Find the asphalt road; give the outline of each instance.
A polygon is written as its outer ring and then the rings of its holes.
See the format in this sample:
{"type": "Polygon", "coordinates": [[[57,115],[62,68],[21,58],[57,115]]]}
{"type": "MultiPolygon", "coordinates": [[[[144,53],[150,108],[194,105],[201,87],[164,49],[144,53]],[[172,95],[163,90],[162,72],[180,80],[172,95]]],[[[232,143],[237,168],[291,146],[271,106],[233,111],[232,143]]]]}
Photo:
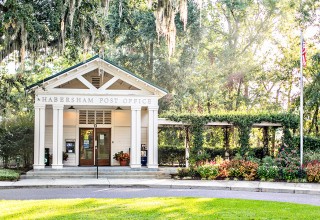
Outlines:
{"type": "Polygon", "coordinates": [[[283,193],[275,193],[253,192],[240,191],[218,190],[187,189],[170,189],[148,188],[37,188],[22,188],[18,189],[0,189],[0,199],[7,200],[29,200],[50,199],[83,198],[134,198],[157,197],[195,197],[218,198],[234,198],[256,200],[261,200],[276,201],[297,203],[304,204],[310,204],[320,206],[320,195],[295,194],[283,193]]]}

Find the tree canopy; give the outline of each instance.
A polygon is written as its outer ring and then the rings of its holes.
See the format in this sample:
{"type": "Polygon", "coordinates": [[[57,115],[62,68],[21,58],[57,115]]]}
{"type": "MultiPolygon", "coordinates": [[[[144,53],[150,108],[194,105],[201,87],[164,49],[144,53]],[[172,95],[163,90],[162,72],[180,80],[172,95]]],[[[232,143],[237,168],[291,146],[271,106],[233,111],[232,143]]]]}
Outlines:
{"type": "Polygon", "coordinates": [[[265,0],[261,1],[243,0],[216,0],[212,1],[196,0],[80,0],[32,1],[28,0],[1,0],[0,5],[0,98],[1,117],[10,117],[14,111],[20,111],[29,105],[29,98],[24,96],[23,89],[26,85],[48,76],[89,57],[98,54],[111,60],[139,75],[167,89],[170,93],[160,101],[161,112],[176,112],[202,114],[218,110],[237,111],[284,111],[297,112],[299,103],[300,29],[302,29],[307,43],[307,65],[304,69],[305,85],[305,129],[310,135],[319,136],[319,37],[319,0],[306,0],[301,3],[291,0],[265,0]]]}

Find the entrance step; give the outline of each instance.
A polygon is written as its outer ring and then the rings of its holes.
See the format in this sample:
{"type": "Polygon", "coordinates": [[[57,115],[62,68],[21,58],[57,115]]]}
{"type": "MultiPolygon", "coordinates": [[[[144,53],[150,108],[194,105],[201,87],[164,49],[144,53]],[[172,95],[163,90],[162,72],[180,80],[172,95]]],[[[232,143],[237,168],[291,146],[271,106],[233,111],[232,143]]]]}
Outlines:
{"type": "MultiPolygon", "coordinates": [[[[133,169],[129,167],[99,167],[98,172],[99,178],[109,178],[120,179],[118,178],[128,179],[132,178],[133,179],[170,179],[172,174],[176,173],[176,169],[167,169],[159,168],[161,169],[138,168],[133,169]]],[[[97,174],[97,170],[96,167],[65,167],[62,169],[54,169],[46,167],[45,169],[33,170],[27,172],[26,174],[21,176],[21,179],[55,179],[78,178],[96,178],[97,174]]]]}

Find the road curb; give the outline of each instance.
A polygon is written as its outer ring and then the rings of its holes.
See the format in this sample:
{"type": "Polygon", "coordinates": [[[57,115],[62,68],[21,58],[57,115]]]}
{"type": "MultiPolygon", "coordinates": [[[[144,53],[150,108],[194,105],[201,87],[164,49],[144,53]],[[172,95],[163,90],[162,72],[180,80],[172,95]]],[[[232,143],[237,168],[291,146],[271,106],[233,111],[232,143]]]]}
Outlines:
{"type": "Polygon", "coordinates": [[[0,186],[1,190],[6,189],[10,189],[33,188],[158,188],[181,189],[195,189],[218,190],[239,191],[258,192],[281,193],[298,194],[305,194],[320,195],[320,191],[317,190],[288,188],[268,188],[256,187],[224,186],[219,186],[197,185],[190,185],[182,184],[184,185],[174,184],[145,184],[140,184],[80,184],[76,185],[56,184],[29,185],[8,185],[4,186],[4,185],[0,186]]]}

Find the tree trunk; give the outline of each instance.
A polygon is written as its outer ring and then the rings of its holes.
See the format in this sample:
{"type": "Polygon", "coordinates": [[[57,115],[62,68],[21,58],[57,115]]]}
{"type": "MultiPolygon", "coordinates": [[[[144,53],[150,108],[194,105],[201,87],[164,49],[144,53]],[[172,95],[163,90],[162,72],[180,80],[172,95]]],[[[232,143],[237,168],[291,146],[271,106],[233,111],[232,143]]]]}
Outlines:
{"type": "Polygon", "coordinates": [[[239,83],[237,91],[236,101],[235,110],[237,110],[240,104],[240,98],[241,88],[243,81],[241,78],[239,81],[239,83]]]}
{"type": "Polygon", "coordinates": [[[149,46],[150,46],[149,62],[149,68],[150,72],[152,75],[152,80],[155,80],[154,73],[154,46],[153,42],[150,42],[149,46]]]}
{"type": "Polygon", "coordinates": [[[318,125],[316,124],[318,124],[317,121],[318,121],[317,119],[318,115],[319,105],[316,105],[315,111],[313,116],[311,124],[309,128],[308,133],[309,135],[312,131],[312,129],[315,125],[316,127],[316,134],[317,132],[318,128],[317,130],[318,125]]]}

